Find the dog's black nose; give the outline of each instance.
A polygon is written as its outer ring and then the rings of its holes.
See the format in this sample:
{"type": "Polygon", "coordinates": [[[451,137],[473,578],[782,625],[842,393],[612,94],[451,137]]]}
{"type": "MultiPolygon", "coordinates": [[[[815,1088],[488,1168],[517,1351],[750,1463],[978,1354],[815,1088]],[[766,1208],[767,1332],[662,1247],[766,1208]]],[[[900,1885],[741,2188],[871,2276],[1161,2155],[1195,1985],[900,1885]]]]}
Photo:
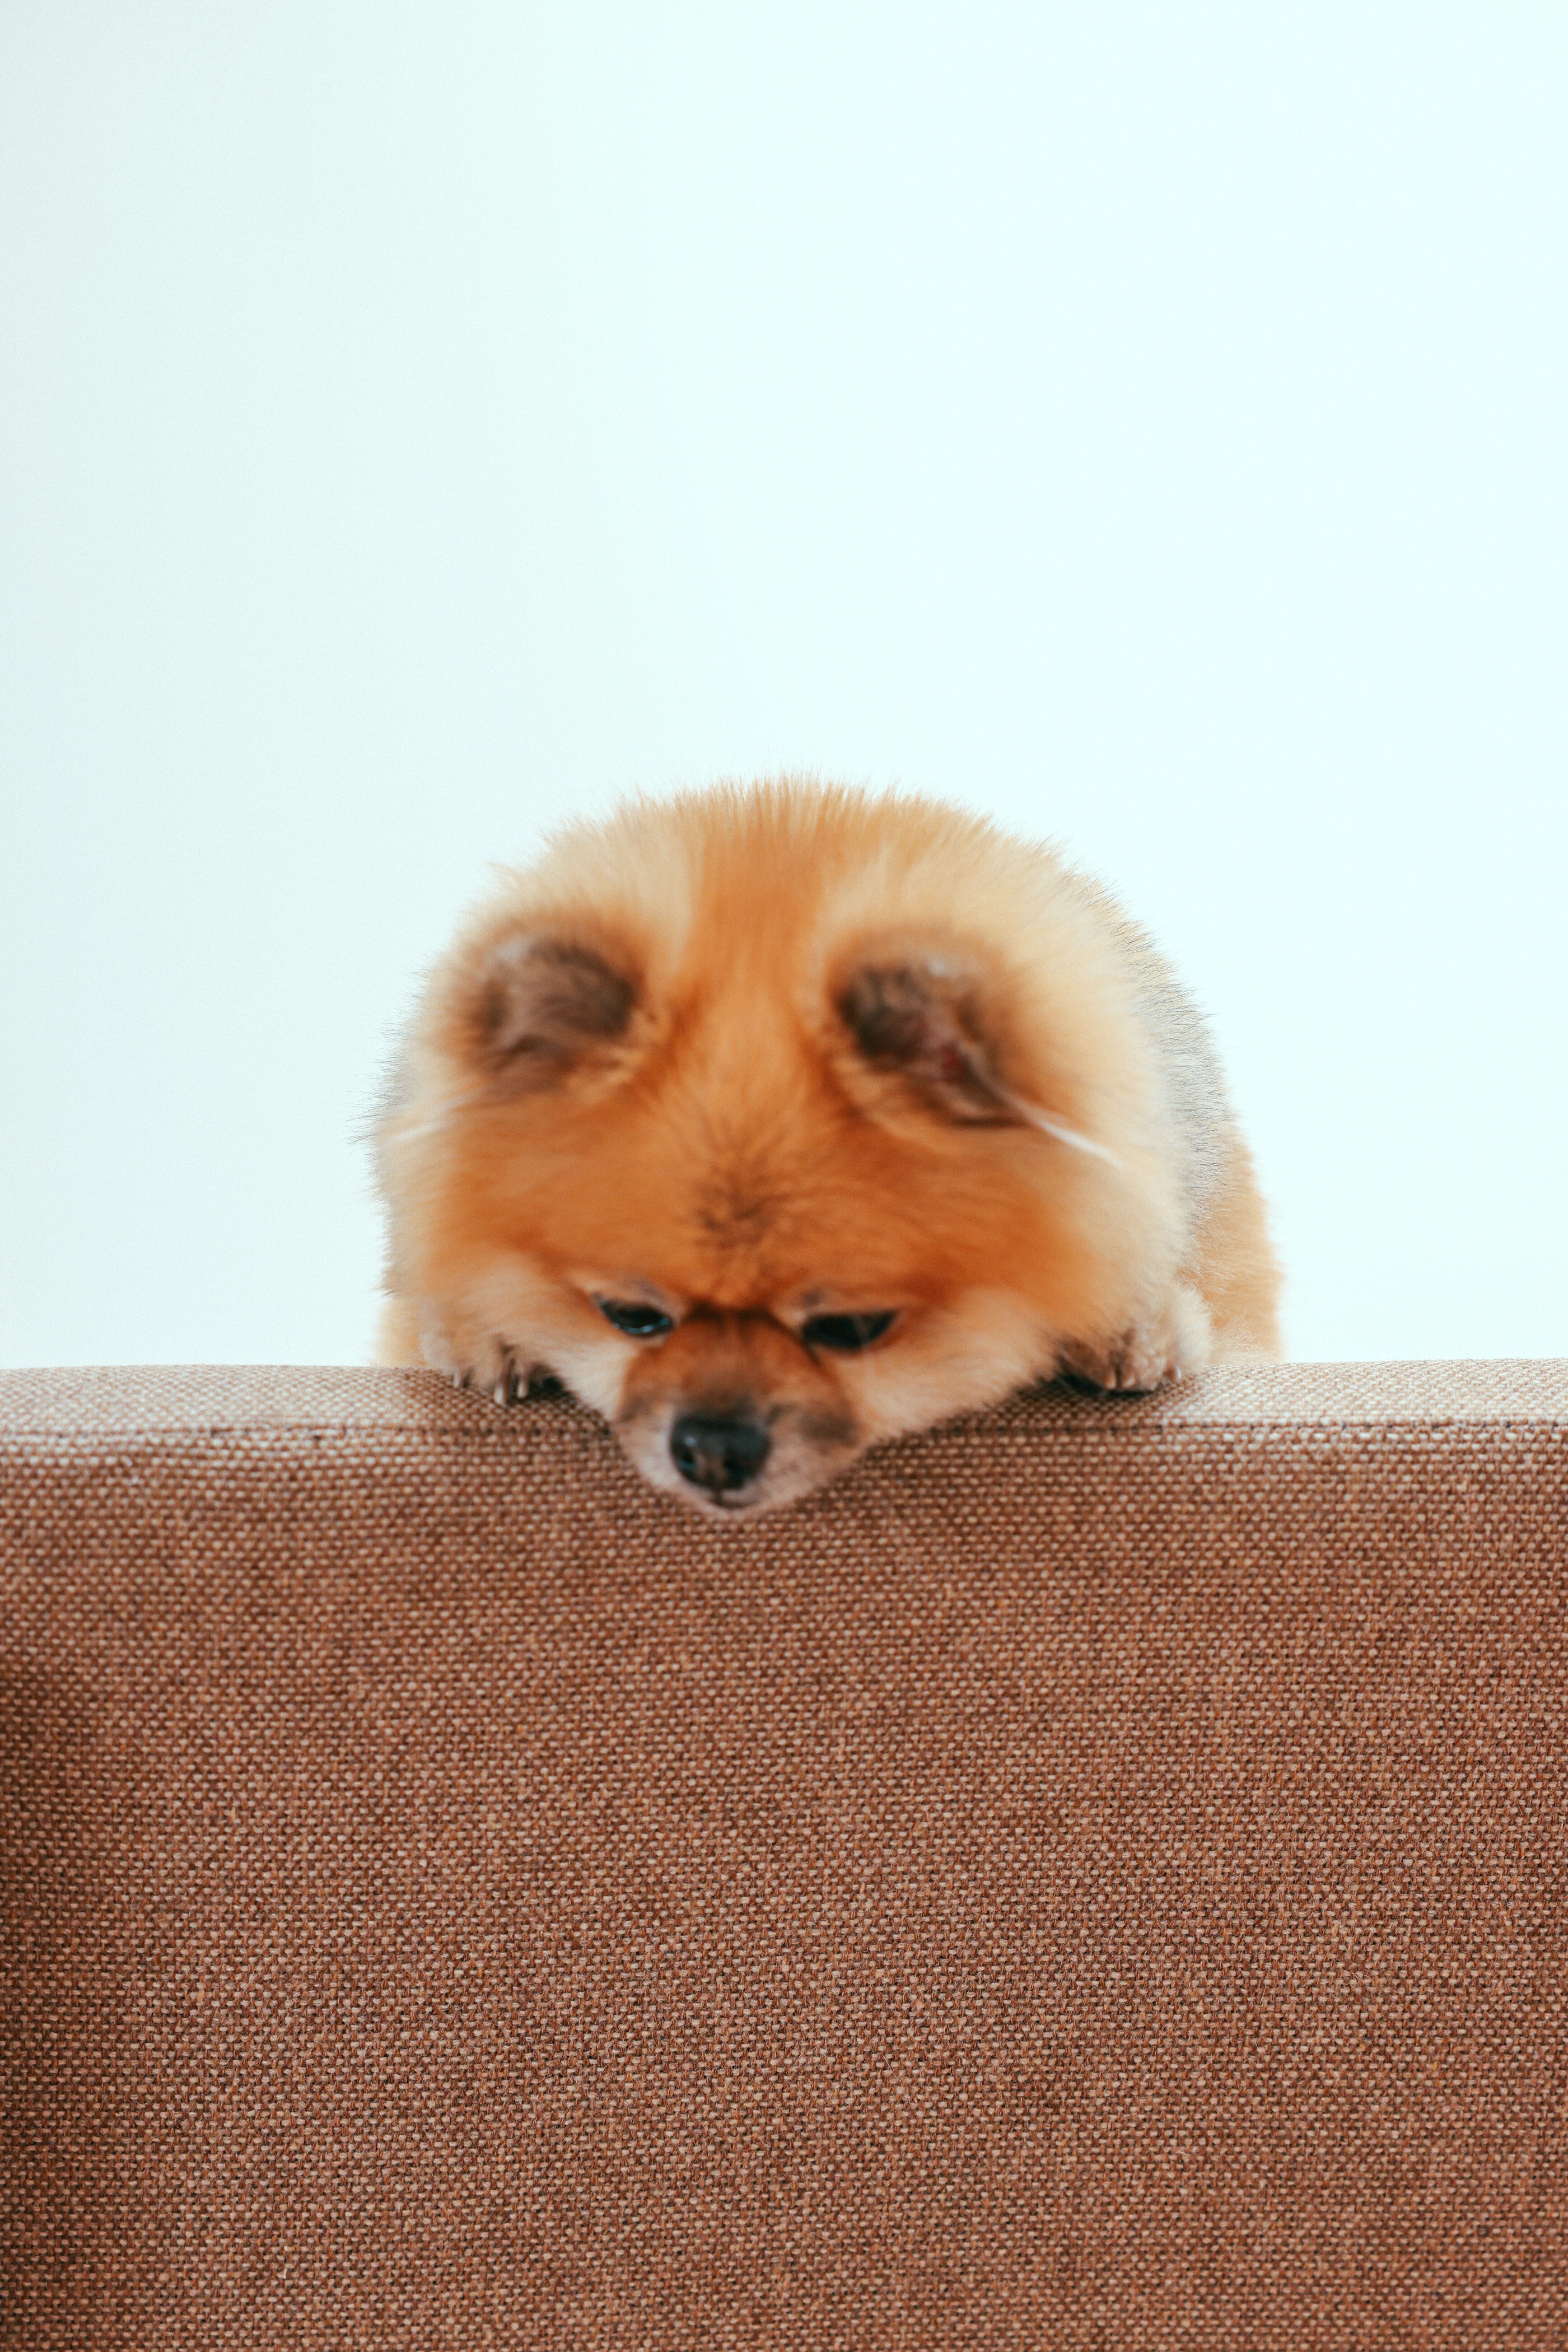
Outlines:
{"type": "Polygon", "coordinates": [[[719,1493],[743,1486],[760,1471],[772,1446],[769,1433],[754,1422],[725,1416],[689,1413],[677,1418],[669,1438],[671,1456],[681,1475],[693,1485],[719,1493]]]}

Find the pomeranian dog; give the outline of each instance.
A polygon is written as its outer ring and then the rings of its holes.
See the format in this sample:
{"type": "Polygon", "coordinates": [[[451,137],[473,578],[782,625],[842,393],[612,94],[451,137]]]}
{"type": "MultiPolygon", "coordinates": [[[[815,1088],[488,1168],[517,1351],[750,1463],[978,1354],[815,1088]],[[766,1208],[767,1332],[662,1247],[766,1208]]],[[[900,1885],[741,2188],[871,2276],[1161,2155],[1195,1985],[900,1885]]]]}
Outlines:
{"type": "Polygon", "coordinates": [[[868,1447],[1060,1373],[1107,1390],[1148,1391],[1208,1364],[1276,1357],[1279,1276],[1254,1176],[1204,1024],[1153,947],[1107,897],[1053,855],[948,805],[785,780],[627,805],[605,823],[574,824],[476,910],[427,982],[377,1128],[378,1168],[391,1229],[381,1361],[430,1364],[506,1404],[551,1375],[609,1420],[635,1466],[658,1489],[727,1518],[772,1508],[812,1491],[868,1447]]]}

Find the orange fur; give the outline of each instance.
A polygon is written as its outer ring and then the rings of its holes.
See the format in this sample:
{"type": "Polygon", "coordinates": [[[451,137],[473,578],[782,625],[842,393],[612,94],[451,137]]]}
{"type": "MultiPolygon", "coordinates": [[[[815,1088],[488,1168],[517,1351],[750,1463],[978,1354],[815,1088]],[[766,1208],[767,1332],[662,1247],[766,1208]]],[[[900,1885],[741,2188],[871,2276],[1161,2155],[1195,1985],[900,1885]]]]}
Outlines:
{"type": "Polygon", "coordinates": [[[607,1415],[650,1480],[700,1506],[730,1512],[780,1504],[818,1484],[869,1443],[984,1403],[1059,1369],[1112,1386],[1149,1386],[1208,1362],[1278,1353],[1277,1276],[1255,1182],[1201,1024],[1151,946],[1101,894],[1045,851],[941,804],[784,781],[628,806],[605,824],[574,826],[477,911],[431,979],[379,1130],[379,1164],[391,1226],[384,1360],[426,1360],[503,1397],[548,1370],[607,1415]],[[681,1416],[696,1414],[699,1444],[727,1446],[740,1426],[767,1455],[754,1476],[679,1467],[681,1416]],[[892,1328],[852,1354],[800,1337],[807,1318],[893,1314],[892,1328]],[[599,1301],[641,1303],[674,1328],[642,1339],[611,1328],[599,1301]]]}

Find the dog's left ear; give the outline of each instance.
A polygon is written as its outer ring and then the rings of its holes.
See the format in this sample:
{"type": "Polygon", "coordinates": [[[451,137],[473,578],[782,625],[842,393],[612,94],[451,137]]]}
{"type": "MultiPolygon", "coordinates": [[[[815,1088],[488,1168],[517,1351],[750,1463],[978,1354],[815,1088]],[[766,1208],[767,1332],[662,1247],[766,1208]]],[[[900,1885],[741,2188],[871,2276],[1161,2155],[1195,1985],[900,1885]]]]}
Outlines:
{"type": "Polygon", "coordinates": [[[470,1052],[498,1077],[525,1092],[546,1087],[625,1037],[638,999],[637,981],[624,962],[574,937],[526,932],[496,941],[470,981],[464,1008],[470,1052]]]}
{"type": "Polygon", "coordinates": [[[1108,1159],[1105,1149],[1011,1087],[1004,1073],[1000,1020],[988,1007],[982,976],[958,961],[936,956],[869,963],[855,971],[837,993],[836,1007],[864,1060],[873,1068],[903,1078],[930,1107],[954,1123],[972,1126],[1034,1127],[1075,1148],[1108,1159]]]}

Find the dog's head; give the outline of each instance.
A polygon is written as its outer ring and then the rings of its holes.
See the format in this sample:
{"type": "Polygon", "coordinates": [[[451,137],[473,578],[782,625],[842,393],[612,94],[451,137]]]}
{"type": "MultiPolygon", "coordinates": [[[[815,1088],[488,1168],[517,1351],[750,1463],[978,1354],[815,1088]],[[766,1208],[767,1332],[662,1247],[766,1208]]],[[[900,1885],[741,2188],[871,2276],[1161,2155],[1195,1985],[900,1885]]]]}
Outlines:
{"type": "Polygon", "coordinates": [[[389,1126],[384,1159],[398,1230],[393,1280],[420,1302],[426,1356],[489,1381],[548,1370],[607,1417],[637,1467],[657,1486],[727,1518],[775,1506],[814,1488],[875,1441],[988,1402],[1052,1368],[1058,1336],[1113,1317],[1125,1253],[1109,1245],[1119,1160],[1091,1128],[1070,1042],[1042,1031],[1028,982],[999,943],[884,887],[833,891],[834,860],[822,843],[772,844],[764,864],[719,856],[710,832],[673,910],[621,885],[492,911],[439,971],[422,1024],[418,1084],[389,1126]]]}

